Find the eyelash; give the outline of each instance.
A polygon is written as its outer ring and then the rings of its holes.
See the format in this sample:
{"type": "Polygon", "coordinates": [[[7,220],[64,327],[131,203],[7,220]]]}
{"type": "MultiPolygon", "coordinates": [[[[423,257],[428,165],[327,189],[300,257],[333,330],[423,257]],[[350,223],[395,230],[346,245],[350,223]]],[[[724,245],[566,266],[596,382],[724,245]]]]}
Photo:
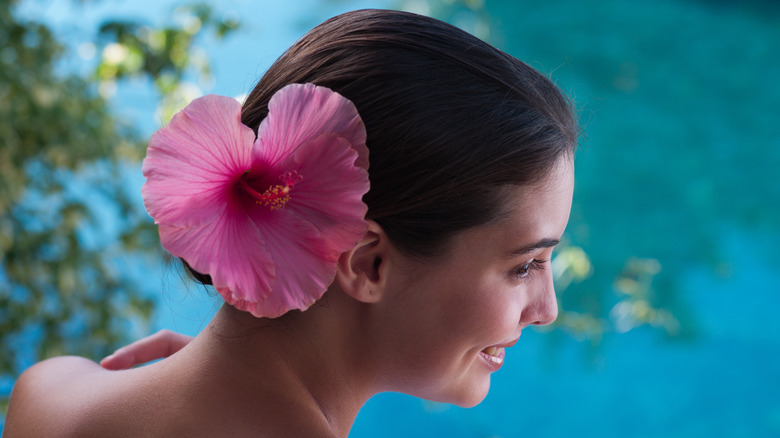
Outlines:
{"type": "Polygon", "coordinates": [[[536,271],[544,269],[544,264],[549,260],[540,260],[534,259],[529,262],[518,267],[513,270],[514,277],[520,279],[524,279],[529,277],[536,271]]]}

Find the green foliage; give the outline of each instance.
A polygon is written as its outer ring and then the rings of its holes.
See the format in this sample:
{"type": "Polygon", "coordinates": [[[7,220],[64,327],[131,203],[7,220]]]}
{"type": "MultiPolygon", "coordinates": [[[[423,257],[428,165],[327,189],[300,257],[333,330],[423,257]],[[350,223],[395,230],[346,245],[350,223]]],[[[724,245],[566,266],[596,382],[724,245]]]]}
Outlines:
{"type": "Polygon", "coordinates": [[[196,48],[193,43],[203,30],[212,30],[215,37],[221,39],[238,28],[238,22],[229,17],[220,19],[216,18],[212,8],[203,4],[179,6],[174,12],[174,16],[179,18],[180,25],[154,28],[134,22],[112,21],[103,24],[100,29],[99,39],[104,43],[101,62],[96,71],[96,78],[100,81],[102,94],[110,95],[116,81],[139,76],[151,77],[161,97],[161,108],[164,122],[167,122],[177,110],[184,106],[198,94],[197,87],[182,81],[188,73],[198,77],[202,80],[210,79],[211,73],[209,62],[204,52],[196,48]]]}
{"type": "MultiPolygon", "coordinates": [[[[54,74],[55,68],[66,50],[44,24],[18,21],[13,12],[14,1],[0,3],[0,132],[0,306],[0,377],[14,377],[33,362],[55,355],[76,354],[98,359],[126,341],[131,328],[148,323],[153,309],[153,301],[142,293],[139,284],[125,268],[145,261],[160,263],[161,257],[156,230],[135,194],[127,192],[127,175],[138,170],[146,143],[132,126],[123,125],[110,111],[106,98],[98,92],[97,81],[120,81],[133,75],[152,78],[162,96],[180,95],[184,75],[204,76],[209,72],[207,60],[191,55],[196,51],[193,43],[201,30],[210,28],[220,38],[236,27],[236,23],[215,20],[208,6],[192,6],[180,11],[186,18],[181,26],[153,29],[129,22],[112,22],[101,27],[99,43],[107,49],[93,79],[70,74],[54,74]],[[127,54],[121,59],[109,56],[113,49],[127,54]]],[[[5,406],[3,399],[8,394],[0,394],[0,406],[5,406]]]]}

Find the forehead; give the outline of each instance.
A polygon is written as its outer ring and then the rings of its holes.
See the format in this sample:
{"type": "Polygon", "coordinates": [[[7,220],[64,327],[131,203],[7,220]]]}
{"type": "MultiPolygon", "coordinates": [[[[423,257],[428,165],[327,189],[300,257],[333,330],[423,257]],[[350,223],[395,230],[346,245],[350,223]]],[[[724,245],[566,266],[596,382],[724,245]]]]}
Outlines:
{"type": "Polygon", "coordinates": [[[513,246],[533,243],[543,239],[555,240],[560,238],[568,222],[574,188],[574,170],[570,159],[559,161],[545,178],[531,185],[506,188],[506,200],[505,213],[496,221],[488,225],[470,230],[464,233],[463,238],[490,242],[493,247],[513,246]]]}
{"type": "Polygon", "coordinates": [[[572,162],[568,159],[558,161],[546,176],[541,180],[531,185],[511,188],[508,193],[508,217],[517,219],[521,217],[530,218],[547,218],[548,220],[563,219],[567,222],[572,200],[574,185],[574,171],[572,162]]]}

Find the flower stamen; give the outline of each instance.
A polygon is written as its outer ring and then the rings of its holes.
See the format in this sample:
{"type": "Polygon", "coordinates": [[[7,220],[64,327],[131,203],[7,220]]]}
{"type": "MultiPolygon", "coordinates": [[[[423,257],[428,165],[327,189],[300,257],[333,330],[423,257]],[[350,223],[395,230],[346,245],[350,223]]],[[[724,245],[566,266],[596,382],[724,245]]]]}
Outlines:
{"type": "Polygon", "coordinates": [[[262,194],[253,189],[247,182],[247,177],[249,170],[242,175],[239,181],[239,185],[241,189],[254,198],[256,203],[266,206],[272,211],[284,207],[291,198],[290,193],[295,184],[301,180],[302,176],[298,175],[297,171],[290,171],[284,173],[279,177],[283,184],[274,185],[265,190],[262,194]]]}

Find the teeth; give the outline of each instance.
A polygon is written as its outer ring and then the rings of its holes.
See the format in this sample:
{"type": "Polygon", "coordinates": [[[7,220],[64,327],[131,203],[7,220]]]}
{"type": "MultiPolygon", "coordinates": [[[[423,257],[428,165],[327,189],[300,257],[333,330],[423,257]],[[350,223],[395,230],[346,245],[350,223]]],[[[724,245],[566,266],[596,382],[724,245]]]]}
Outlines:
{"type": "Polygon", "coordinates": [[[483,350],[486,354],[493,356],[497,356],[498,348],[496,347],[489,347],[483,350]]]}
{"type": "Polygon", "coordinates": [[[489,360],[493,363],[499,365],[503,363],[503,358],[496,356],[492,356],[488,355],[489,360]]]}

